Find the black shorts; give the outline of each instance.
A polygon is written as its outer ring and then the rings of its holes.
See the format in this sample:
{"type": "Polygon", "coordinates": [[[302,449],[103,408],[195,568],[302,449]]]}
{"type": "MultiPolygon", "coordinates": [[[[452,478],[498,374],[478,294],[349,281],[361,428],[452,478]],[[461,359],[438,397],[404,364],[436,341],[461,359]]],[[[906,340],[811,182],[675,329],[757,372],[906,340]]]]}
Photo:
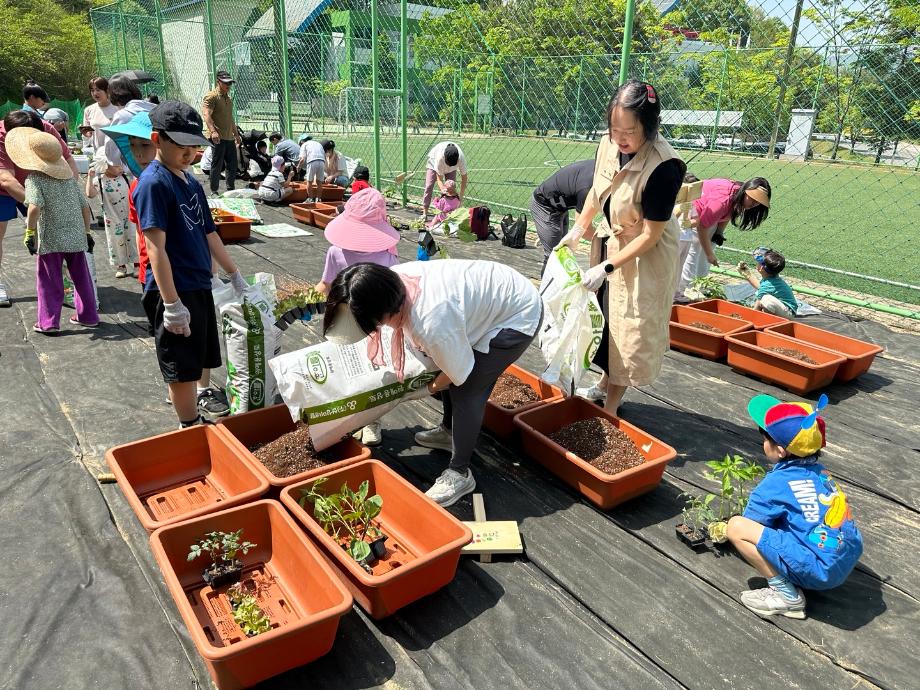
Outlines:
{"type": "Polygon", "coordinates": [[[149,290],[142,293],[141,304],[148,321],[148,335],[153,337],[155,333],[155,320],[157,308],[160,298],[159,290],[149,290]]]}
{"type": "Polygon", "coordinates": [[[164,305],[161,296],[157,301],[154,323],[157,358],[165,383],[180,383],[198,381],[201,377],[203,369],[218,368],[222,364],[218,329],[212,293],[210,289],[181,291],[177,294],[190,313],[190,336],[177,335],[166,330],[163,325],[164,305]]]}

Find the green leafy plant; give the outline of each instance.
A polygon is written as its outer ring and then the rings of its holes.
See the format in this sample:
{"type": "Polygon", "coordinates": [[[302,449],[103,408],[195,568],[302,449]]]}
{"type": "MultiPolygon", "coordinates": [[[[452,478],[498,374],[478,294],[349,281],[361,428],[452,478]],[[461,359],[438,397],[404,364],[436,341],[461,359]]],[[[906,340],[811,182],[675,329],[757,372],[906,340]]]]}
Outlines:
{"type": "Polygon", "coordinates": [[[416,219],[408,223],[408,229],[411,231],[420,232],[426,229],[426,223],[420,219],[416,219]]]}
{"type": "Polygon", "coordinates": [[[327,297],[315,290],[313,286],[310,286],[305,289],[294,291],[278,301],[273,311],[275,318],[280,319],[285,314],[297,307],[303,308],[312,304],[320,304],[325,303],[327,297]]]}
{"type": "Polygon", "coordinates": [[[726,299],[726,297],[722,284],[712,276],[699,277],[692,281],[690,288],[697,291],[704,297],[714,299],[726,299]]]}
{"type": "Polygon", "coordinates": [[[703,496],[695,496],[689,493],[685,493],[680,496],[686,497],[686,504],[682,511],[683,524],[696,533],[701,533],[705,534],[707,526],[717,518],[711,506],[712,502],[716,499],[715,495],[710,493],[703,496]]]}
{"type": "Polygon", "coordinates": [[[239,583],[228,589],[228,595],[231,605],[234,620],[247,636],[255,636],[271,630],[271,621],[260,608],[256,597],[245,591],[239,583]]]}
{"type": "Polygon", "coordinates": [[[319,491],[328,479],[322,478],[314,482],[309,489],[304,491],[299,501],[300,505],[305,507],[307,503],[312,503],[314,517],[326,532],[339,542],[344,544],[347,550],[354,560],[360,563],[372,556],[369,544],[384,535],[371,523],[382,511],[383,500],[378,494],[368,496],[370,483],[366,480],[360,484],[357,492],[353,491],[344,483],[338,493],[324,494],[319,491]]]}
{"type": "Polygon", "coordinates": [[[239,553],[245,554],[257,545],[247,541],[241,541],[243,529],[228,533],[217,531],[207,533],[198,543],[191,545],[187,560],[192,561],[206,553],[210,556],[213,568],[220,566],[232,567],[239,553]]]}
{"type": "Polygon", "coordinates": [[[719,502],[718,521],[724,521],[732,516],[742,514],[747,504],[749,491],[745,494],[747,484],[761,479],[765,474],[764,469],[758,464],[751,462],[747,462],[743,456],[726,454],[725,458],[709,461],[705,464],[709,469],[703,474],[706,478],[719,483],[720,490],[717,495],[719,502]]]}

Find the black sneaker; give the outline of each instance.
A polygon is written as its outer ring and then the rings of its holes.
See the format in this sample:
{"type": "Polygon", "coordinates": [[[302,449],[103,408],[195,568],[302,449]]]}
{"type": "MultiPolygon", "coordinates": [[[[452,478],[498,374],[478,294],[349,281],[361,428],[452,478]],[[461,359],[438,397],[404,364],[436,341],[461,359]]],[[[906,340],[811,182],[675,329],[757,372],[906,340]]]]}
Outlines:
{"type": "Polygon", "coordinates": [[[225,416],[229,413],[229,406],[223,391],[219,391],[212,388],[208,388],[198,393],[197,404],[199,412],[206,418],[217,418],[225,416]]]}

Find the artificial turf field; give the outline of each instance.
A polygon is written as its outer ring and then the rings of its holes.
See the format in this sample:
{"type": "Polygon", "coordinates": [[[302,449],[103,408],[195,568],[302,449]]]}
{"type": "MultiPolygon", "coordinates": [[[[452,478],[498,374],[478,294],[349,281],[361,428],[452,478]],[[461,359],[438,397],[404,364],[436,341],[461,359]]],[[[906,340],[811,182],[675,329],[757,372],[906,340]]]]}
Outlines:
{"type": "MultiPolygon", "coordinates": [[[[769,220],[755,232],[745,233],[729,227],[726,246],[746,250],[767,245],[781,252],[788,259],[920,286],[920,173],[910,168],[862,166],[815,161],[805,163],[706,151],[686,150],[681,152],[691,171],[701,178],[726,177],[742,180],[759,175],[769,180],[774,194],[769,220]]],[[[457,142],[464,151],[470,171],[469,200],[487,204],[496,212],[528,208],[531,191],[561,165],[594,156],[597,143],[550,138],[422,133],[408,136],[409,171],[417,171],[408,181],[410,195],[421,196],[427,151],[436,143],[447,138],[457,142]]],[[[814,269],[789,269],[787,275],[914,304],[920,303],[920,292],[814,269]]],[[[368,132],[345,133],[329,131],[324,135],[335,138],[337,149],[348,156],[360,158],[373,170],[372,134],[368,132]]],[[[401,169],[401,151],[399,137],[387,133],[381,137],[381,170],[384,188],[401,169]]],[[[721,249],[723,265],[737,263],[744,256],[721,249]]]]}

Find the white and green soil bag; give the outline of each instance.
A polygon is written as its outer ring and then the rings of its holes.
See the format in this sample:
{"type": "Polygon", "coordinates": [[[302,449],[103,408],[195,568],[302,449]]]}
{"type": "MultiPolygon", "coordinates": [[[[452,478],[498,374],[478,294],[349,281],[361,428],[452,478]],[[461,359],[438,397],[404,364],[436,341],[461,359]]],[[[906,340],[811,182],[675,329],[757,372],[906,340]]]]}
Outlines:
{"type": "Polygon", "coordinates": [[[432,360],[406,344],[403,382],[398,382],[389,351],[393,329],[382,327],[382,342],[385,364],[381,366],[374,365],[367,354],[367,338],[354,345],[341,346],[325,342],[274,358],[269,363],[280,393],[294,420],[302,420],[308,424],[315,448],[319,451],[327,448],[355,430],[377,420],[401,401],[421,398],[428,395],[427,384],[436,377],[437,370],[432,360]]]}
{"type": "Polygon", "coordinates": [[[539,337],[539,344],[546,363],[541,378],[549,383],[557,385],[569,394],[573,393],[584,372],[590,368],[592,360],[597,351],[605,326],[605,321],[596,296],[582,285],[582,273],[572,252],[568,247],[554,249],[548,260],[541,283],[540,292],[544,307],[544,318],[539,337]]]}
{"type": "Polygon", "coordinates": [[[220,314],[221,329],[225,345],[227,376],[226,391],[231,415],[262,408],[273,403],[276,392],[276,386],[267,362],[281,351],[281,331],[274,326],[275,289],[274,275],[266,273],[258,273],[246,279],[250,284],[243,296],[242,302],[236,298],[232,285],[226,282],[223,287],[213,290],[214,303],[220,314]]]}

